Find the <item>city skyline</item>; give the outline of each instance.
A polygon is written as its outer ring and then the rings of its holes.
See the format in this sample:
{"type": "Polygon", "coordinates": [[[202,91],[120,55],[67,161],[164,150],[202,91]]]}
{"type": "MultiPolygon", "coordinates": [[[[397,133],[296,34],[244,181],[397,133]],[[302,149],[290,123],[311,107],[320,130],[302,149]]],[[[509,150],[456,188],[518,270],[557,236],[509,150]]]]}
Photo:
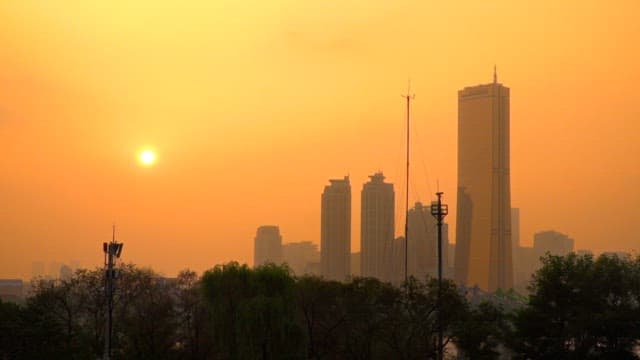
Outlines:
{"type": "MultiPolygon", "coordinates": [[[[611,6],[592,2],[515,2],[437,4],[415,1],[379,4],[357,0],[348,4],[189,2],[185,5],[149,3],[69,4],[47,1],[2,3],[0,9],[0,141],[5,152],[0,161],[0,278],[29,278],[32,263],[76,260],[90,269],[102,265],[101,243],[111,239],[111,224],[117,224],[119,240],[126,244],[123,261],[151,267],[170,276],[187,267],[199,272],[230,260],[252,264],[255,228],[262,224],[278,224],[284,238],[320,243],[320,209],[317,198],[328,177],[349,174],[352,184],[363,184],[375,170],[383,170],[389,183],[403,184],[405,107],[401,97],[411,77],[412,107],[412,157],[409,203],[429,204],[437,190],[443,191],[452,212],[448,215],[451,241],[456,242],[456,91],[465,86],[490,82],[492,67],[497,64],[500,80],[512,89],[511,164],[512,206],[521,209],[521,246],[532,247],[534,233],[551,228],[575,238],[575,248],[601,252],[638,250],[640,183],[637,80],[640,76],[640,32],[636,17],[640,4],[628,1],[611,6]],[[147,147],[156,153],[144,167],[136,157],[147,147]],[[604,222],[596,204],[604,204],[615,213],[604,222]]],[[[360,216],[352,216],[351,252],[360,251],[360,216]]],[[[404,204],[395,204],[395,224],[404,224],[404,204]]],[[[352,196],[351,214],[360,212],[360,196],[352,196]]],[[[403,188],[397,186],[396,198],[404,198],[403,188]]],[[[404,234],[397,225],[394,237],[404,234]]]]}

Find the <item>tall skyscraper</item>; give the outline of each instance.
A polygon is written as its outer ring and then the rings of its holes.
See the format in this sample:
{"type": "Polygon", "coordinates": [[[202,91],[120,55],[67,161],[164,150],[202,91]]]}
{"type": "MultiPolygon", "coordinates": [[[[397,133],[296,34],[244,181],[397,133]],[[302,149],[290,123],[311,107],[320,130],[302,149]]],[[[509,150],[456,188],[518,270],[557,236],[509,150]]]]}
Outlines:
{"type": "Polygon", "coordinates": [[[391,278],[390,272],[392,268],[392,254],[394,235],[394,206],[395,202],[393,184],[384,182],[385,177],[381,171],[370,176],[370,181],[364,184],[361,194],[361,275],[367,277],[375,277],[386,281],[391,278]]]}
{"type": "Polygon", "coordinates": [[[510,101],[508,88],[497,82],[497,77],[494,70],[494,83],[464,88],[458,92],[458,180],[455,277],[458,282],[470,286],[479,286],[482,290],[493,291],[499,288],[508,289],[513,286],[513,275],[511,233],[509,123],[510,101]]]}
{"type": "Polygon", "coordinates": [[[282,263],[282,239],[278,226],[260,226],[257,230],[256,236],[254,240],[254,266],[258,266],[270,262],[277,264],[282,263]]]}
{"type": "Polygon", "coordinates": [[[325,186],[321,199],[321,272],[324,277],[331,280],[343,281],[350,275],[351,253],[351,189],[348,175],[342,179],[338,179],[330,180],[330,185],[325,186]]]}

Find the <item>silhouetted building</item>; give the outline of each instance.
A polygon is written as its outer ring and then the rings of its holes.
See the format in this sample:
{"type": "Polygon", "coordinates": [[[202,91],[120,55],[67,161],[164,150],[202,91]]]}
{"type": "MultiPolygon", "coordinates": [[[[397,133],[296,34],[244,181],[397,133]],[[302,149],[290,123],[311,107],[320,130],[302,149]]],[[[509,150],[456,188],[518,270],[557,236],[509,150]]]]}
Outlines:
{"type": "Polygon", "coordinates": [[[628,252],[620,251],[608,251],[602,253],[601,256],[612,257],[613,257],[617,258],[621,260],[629,260],[632,258],[632,254],[628,252]]]}
{"type": "Polygon", "coordinates": [[[562,256],[566,255],[573,251],[575,241],[566,235],[555,231],[544,231],[534,234],[533,247],[518,246],[514,254],[515,261],[514,262],[514,281],[516,290],[522,293],[527,293],[526,288],[530,281],[532,276],[542,265],[540,258],[548,254],[562,256]]]}
{"type": "Polygon", "coordinates": [[[296,275],[315,274],[313,270],[313,265],[309,265],[320,261],[320,255],[317,245],[309,241],[305,241],[303,242],[298,242],[283,244],[282,247],[282,253],[284,262],[286,262],[296,275]]]}
{"type": "Polygon", "coordinates": [[[499,288],[508,289],[513,285],[511,230],[509,135],[509,89],[498,82],[494,72],[494,82],[490,84],[467,87],[458,92],[458,182],[455,275],[457,282],[471,287],[475,285],[486,291],[493,291],[499,288]]]}
{"type": "MultiPolygon", "coordinates": [[[[428,275],[436,278],[438,267],[437,224],[436,219],[432,216],[430,207],[424,206],[419,202],[416,202],[413,208],[409,210],[408,223],[409,240],[408,263],[408,274],[422,280],[428,275]]],[[[449,265],[448,252],[449,254],[448,231],[448,224],[444,223],[442,233],[443,273],[448,273],[447,269],[449,265]]]]}
{"type": "Polygon", "coordinates": [[[394,236],[394,206],[395,202],[393,184],[384,182],[385,178],[381,171],[371,176],[369,182],[364,184],[361,194],[361,275],[367,277],[374,277],[384,280],[388,280],[388,273],[391,266],[391,253],[394,236]]]}
{"type": "Polygon", "coordinates": [[[73,275],[73,271],[70,266],[66,265],[67,264],[62,264],[60,267],[60,271],[59,278],[63,280],[67,280],[71,278],[73,275]]]}
{"type": "Polygon", "coordinates": [[[336,179],[330,180],[331,185],[325,186],[321,199],[321,272],[326,279],[343,281],[350,275],[351,253],[351,189],[348,175],[342,179],[336,179]]]}
{"type": "Polygon", "coordinates": [[[547,252],[553,255],[565,256],[574,250],[574,240],[565,234],[552,230],[539,232],[534,234],[534,240],[533,244],[534,250],[537,256],[544,256],[547,252]]]}
{"type": "Polygon", "coordinates": [[[399,285],[404,281],[404,270],[405,248],[405,238],[401,236],[397,237],[393,240],[390,252],[390,261],[384,279],[385,281],[389,281],[394,284],[399,285]]]}
{"type": "Polygon", "coordinates": [[[408,262],[408,274],[418,279],[424,279],[426,275],[437,267],[437,235],[436,222],[435,218],[431,215],[430,208],[423,206],[421,202],[416,202],[413,208],[409,210],[408,217],[408,237],[409,241],[408,262]]]}
{"type": "Polygon", "coordinates": [[[254,266],[258,266],[270,262],[277,264],[282,263],[282,238],[278,226],[260,226],[257,230],[256,236],[254,240],[254,266]]]}
{"type": "MultiPolygon", "coordinates": [[[[520,246],[520,208],[511,208],[511,232],[512,248],[512,252],[515,254],[516,249],[520,246]]],[[[515,258],[514,260],[514,267],[515,265],[515,258]]]]}

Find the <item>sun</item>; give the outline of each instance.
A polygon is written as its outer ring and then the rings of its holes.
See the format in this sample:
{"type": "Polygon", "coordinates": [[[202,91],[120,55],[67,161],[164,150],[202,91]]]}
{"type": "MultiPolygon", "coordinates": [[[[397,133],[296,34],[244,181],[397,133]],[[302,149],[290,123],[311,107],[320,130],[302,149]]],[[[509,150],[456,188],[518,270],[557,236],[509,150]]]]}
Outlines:
{"type": "Polygon", "coordinates": [[[146,149],[141,152],[139,158],[142,164],[146,166],[150,166],[154,163],[156,159],[156,155],[155,154],[152,150],[146,149]]]}

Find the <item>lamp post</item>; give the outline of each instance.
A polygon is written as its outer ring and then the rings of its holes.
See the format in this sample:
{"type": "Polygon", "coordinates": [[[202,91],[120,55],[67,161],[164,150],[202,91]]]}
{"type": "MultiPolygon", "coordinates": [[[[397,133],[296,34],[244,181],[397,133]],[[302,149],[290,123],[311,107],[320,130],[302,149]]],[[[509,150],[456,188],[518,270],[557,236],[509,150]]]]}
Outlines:
{"type": "Polygon", "coordinates": [[[448,213],[448,205],[442,203],[442,198],[443,192],[437,192],[437,201],[431,203],[431,215],[437,220],[438,252],[438,293],[436,307],[437,307],[438,321],[438,344],[437,349],[438,359],[443,360],[443,332],[441,310],[441,300],[442,278],[442,263],[443,265],[442,256],[442,227],[444,218],[448,213]]]}
{"type": "Polygon", "coordinates": [[[113,227],[112,241],[108,243],[104,241],[103,245],[103,250],[105,258],[105,293],[107,301],[107,321],[105,337],[105,342],[104,359],[109,360],[111,356],[112,319],[114,285],[115,280],[118,276],[118,272],[115,268],[114,270],[116,259],[120,257],[122,252],[123,244],[115,241],[115,224],[113,227]]]}

